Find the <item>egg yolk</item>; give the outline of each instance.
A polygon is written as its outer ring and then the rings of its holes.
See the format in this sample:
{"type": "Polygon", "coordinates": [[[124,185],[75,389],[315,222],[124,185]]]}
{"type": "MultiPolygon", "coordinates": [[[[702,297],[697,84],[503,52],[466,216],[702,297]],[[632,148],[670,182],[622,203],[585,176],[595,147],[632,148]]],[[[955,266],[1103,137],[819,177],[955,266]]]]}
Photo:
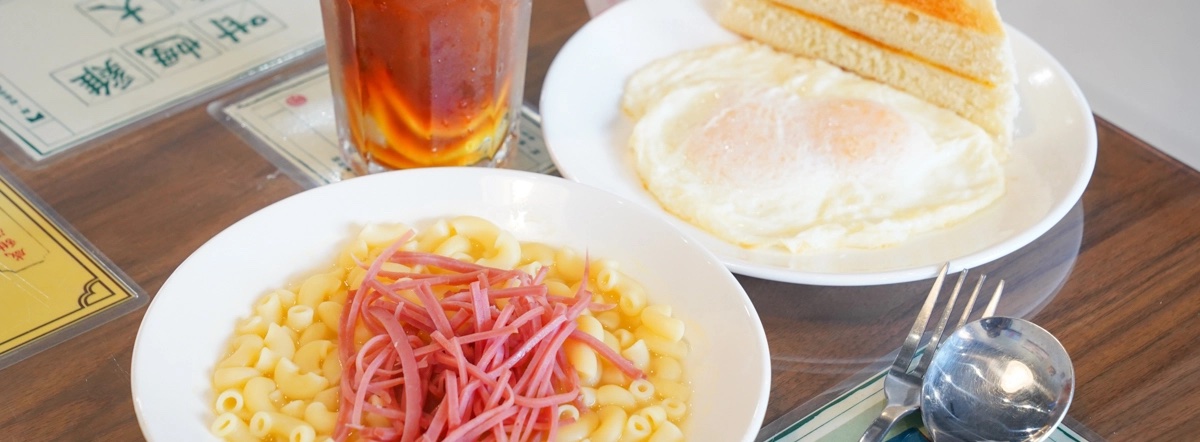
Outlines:
{"type": "Polygon", "coordinates": [[[688,162],[713,180],[741,186],[759,185],[794,174],[822,170],[834,170],[844,172],[885,165],[888,158],[900,155],[915,142],[922,143],[920,129],[886,104],[861,99],[831,98],[813,99],[790,94],[772,93],[751,93],[720,104],[698,131],[686,138],[680,146],[688,162]]]}
{"type": "Polygon", "coordinates": [[[898,149],[904,149],[910,146],[916,129],[904,116],[885,104],[867,100],[834,98],[814,101],[807,111],[808,132],[814,141],[814,147],[823,153],[839,159],[842,163],[866,161],[878,157],[887,157],[896,154],[898,149]]]}
{"type": "Polygon", "coordinates": [[[750,102],[742,101],[731,106],[720,109],[700,130],[687,138],[681,147],[688,161],[714,180],[727,182],[748,184],[757,177],[777,171],[779,162],[788,162],[795,152],[778,148],[783,142],[780,138],[786,135],[780,132],[784,126],[777,121],[781,114],[787,115],[787,110],[776,109],[776,105],[787,107],[788,103],[750,102]]]}

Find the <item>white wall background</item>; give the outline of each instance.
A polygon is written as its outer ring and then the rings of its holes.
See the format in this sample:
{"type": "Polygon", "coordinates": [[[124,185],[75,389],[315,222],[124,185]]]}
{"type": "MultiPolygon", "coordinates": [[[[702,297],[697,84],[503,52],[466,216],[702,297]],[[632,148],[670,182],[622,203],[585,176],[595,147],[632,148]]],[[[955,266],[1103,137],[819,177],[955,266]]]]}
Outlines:
{"type": "Polygon", "coordinates": [[[1003,19],[1041,44],[1063,64],[1080,86],[1095,113],[1195,169],[1200,170],[1200,20],[1200,0],[996,0],[1003,19]]]}

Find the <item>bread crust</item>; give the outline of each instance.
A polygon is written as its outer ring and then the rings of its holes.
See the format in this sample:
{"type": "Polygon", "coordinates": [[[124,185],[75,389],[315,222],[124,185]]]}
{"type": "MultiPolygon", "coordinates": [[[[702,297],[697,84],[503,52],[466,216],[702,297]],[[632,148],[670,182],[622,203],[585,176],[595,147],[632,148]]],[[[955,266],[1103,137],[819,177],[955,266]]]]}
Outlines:
{"type": "Polygon", "coordinates": [[[995,4],[990,0],[882,0],[882,1],[914,10],[927,16],[948,22],[984,34],[1003,36],[1004,32],[1002,22],[996,12],[995,4]]]}
{"type": "Polygon", "coordinates": [[[983,82],[997,84],[1005,82],[1012,75],[1008,67],[1003,64],[1000,52],[1006,43],[1006,35],[991,0],[772,0],[778,4],[802,14],[823,19],[875,41],[983,82]]]}
{"type": "MultiPolygon", "coordinates": [[[[1011,142],[1012,124],[1019,106],[1013,80],[997,84],[979,81],[884,44],[820,18],[795,12],[770,0],[728,0],[718,17],[719,22],[728,29],[781,50],[810,58],[822,59],[863,76],[897,88],[952,111],[983,128],[996,140],[998,153],[1003,159],[1011,142]]],[[[1003,54],[1007,65],[1011,66],[1011,53],[1005,44],[1003,54]]]]}

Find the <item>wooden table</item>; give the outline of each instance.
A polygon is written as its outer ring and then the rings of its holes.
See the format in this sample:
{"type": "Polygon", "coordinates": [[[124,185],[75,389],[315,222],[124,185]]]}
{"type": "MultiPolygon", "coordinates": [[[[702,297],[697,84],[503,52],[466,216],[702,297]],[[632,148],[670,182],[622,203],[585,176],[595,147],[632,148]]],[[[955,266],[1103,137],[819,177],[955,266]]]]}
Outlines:
{"type": "MultiPolygon", "coordinates": [[[[1069,415],[1109,440],[1188,440],[1200,432],[1200,294],[1200,184],[1200,174],[1169,158],[1103,119],[1097,119],[1100,159],[1080,206],[1043,238],[1014,255],[986,266],[984,270],[1011,282],[1000,313],[1025,314],[1058,336],[1073,357],[1077,375],[1077,393],[1069,415]]],[[[172,271],[202,243],[243,216],[303,189],[211,117],[201,105],[177,110],[116,137],[34,165],[22,158],[0,157],[0,161],[147,292],[153,295],[172,271]]],[[[763,318],[773,355],[773,385],[765,424],[839,386],[854,374],[879,361],[899,345],[928,282],[859,289],[820,288],[741,278],[763,318]]],[[[130,392],[130,359],[142,308],[0,372],[0,441],[141,440],[130,392]]],[[[536,1],[525,99],[536,104],[546,69],[561,46],[588,18],[581,0],[536,1]]]]}

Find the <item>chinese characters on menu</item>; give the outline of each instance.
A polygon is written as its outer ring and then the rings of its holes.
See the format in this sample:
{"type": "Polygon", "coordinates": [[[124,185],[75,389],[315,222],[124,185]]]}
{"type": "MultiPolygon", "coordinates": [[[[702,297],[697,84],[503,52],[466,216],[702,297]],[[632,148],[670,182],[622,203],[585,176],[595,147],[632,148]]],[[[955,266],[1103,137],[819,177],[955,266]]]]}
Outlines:
{"type": "Polygon", "coordinates": [[[0,129],[37,161],[178,102],[274,62],[283,56],[317,48],[321,41],[320,12],[316,2],[297,3],[293,0],[84,0],[45,3],[40,0],[10,0],[0,3],[0,53],[0,129]]]}
{"type": "MultiPolygon", "coordinates": [[[[251,0],[243,0],[228,4],[221,8],[194,16],[186,21],[129,41],[87,60],[54,73],[64,86],[86,103],[90,103],[109,98],[173,73],[196,65],[276,32],[286,29],[286,25],[251,0]]],[[[209,2],[201,1],[175,1],[173,9],[156,0],[91,0],[79,4],[77,9],[91,21],[111,35],[118,37],[129,34],[179,13],[187,12],[189,7],[197,7],[209,2]]]]}
{"type": "MultiPolygon", "coordinates": [[[[16,272],[36,262],[41,257],[31,254],[45,251],[38,244],[22,232],[14,228],[0,225],[0,271],[9,271],[16,272]]],[[[0,216],[5,216],[1,212],[0,216]]]]}

